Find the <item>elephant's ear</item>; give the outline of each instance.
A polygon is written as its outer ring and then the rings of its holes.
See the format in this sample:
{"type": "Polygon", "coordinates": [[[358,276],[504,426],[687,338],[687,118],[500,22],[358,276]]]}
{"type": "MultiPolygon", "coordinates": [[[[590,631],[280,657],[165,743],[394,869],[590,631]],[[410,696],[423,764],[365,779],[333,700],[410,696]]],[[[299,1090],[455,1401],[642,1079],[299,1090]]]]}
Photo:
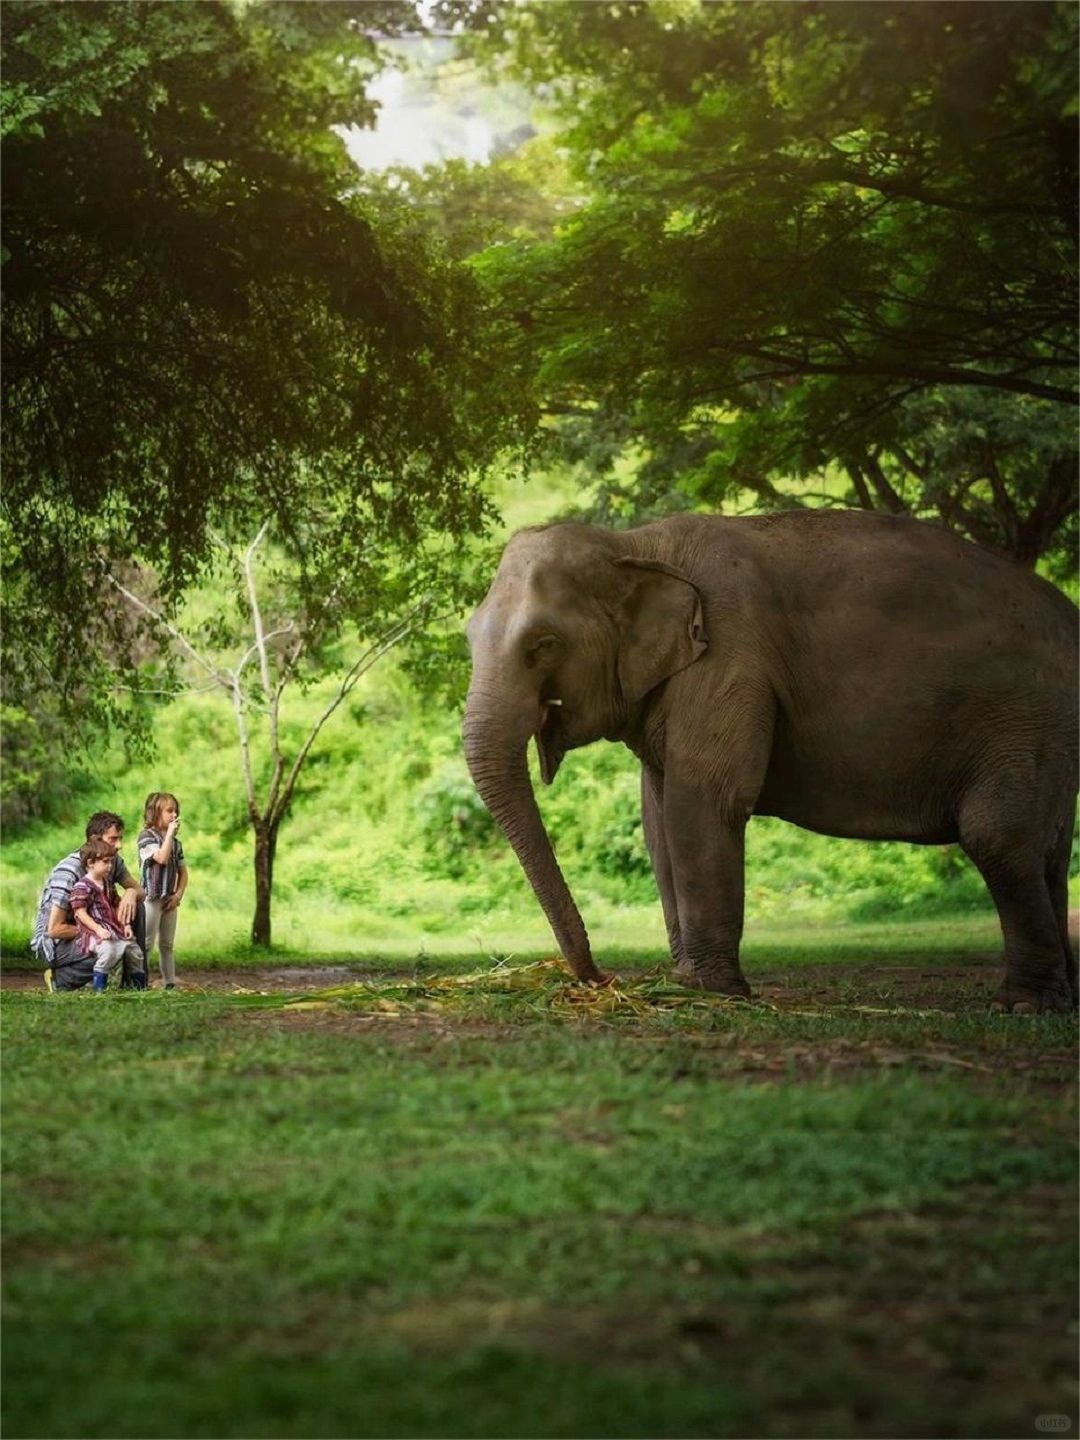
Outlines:
{"type": "Polygon", "coordinates": [[[618,663],[618,677],[625,699],[634,704],[669,677],[693,663],[707,648],[700,594],[687,576],[661,561],[641,560],[625,557],[614,562],[635,572],[622,610],[618,663]]]}

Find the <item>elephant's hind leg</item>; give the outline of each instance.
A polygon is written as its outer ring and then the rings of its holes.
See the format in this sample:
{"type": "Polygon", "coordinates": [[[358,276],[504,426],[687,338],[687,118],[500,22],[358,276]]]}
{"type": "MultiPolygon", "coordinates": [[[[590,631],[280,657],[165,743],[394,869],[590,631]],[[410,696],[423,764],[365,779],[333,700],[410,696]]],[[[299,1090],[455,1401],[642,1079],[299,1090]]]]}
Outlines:
{"type": "Polygon", "coordinates": [[[997,909],[1004,938],[1005,977],[993,1003],[993,1009],[1025,1013],[1071,1009],[1073,1001],[1060,922],[1050,880],[1053,861],[1048,859],[1045,825],[1024,813],[1022,797],[992,792],[966,801],[960,817],[961,844],[984,878],[997,909]]]}
{"type": "Polygon", "coordinates": [[[1047,881],[1060,935],[1065,960],[1066,974],[1070,989],[1074,1009],[1078,1002],[1077,958],[1069,932],[1068,919],[1068,878],[1075,818],[1075,804],[1070,808],[1061,825],[1047,869],[1047,881]]]}

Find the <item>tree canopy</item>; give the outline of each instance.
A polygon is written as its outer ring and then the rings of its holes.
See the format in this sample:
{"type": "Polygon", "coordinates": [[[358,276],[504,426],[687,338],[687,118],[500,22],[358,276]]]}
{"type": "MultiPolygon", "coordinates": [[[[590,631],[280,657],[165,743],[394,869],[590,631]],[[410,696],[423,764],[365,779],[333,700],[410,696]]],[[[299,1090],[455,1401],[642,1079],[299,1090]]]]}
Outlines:
{"type": "Polygon", "coordinates": [[[3,1],[3,490],[0,526],[7,612],[6,685],[16,705],[48,681],[80,709],[95,714],[95,683],[140,654],[101,577],[131,562],[154,568],[166,608],[201,570],[214,531],[241,540],[265,521],[298,562],[304,606],[379,543],[426,562],[425,535],[460,534],[483,524],[482,467],[547,411],[561,444],[606,479],[600,503],[623,522],[674,507],[846,503],[930,515],[1025,562],[1069,563],[1076,545],[1076,6],[1060,3],[624,0],[546,3],[386,0],[3,1]],[[407,180],[359,175],[337,131],[374,118],[367,84],[385,62],[380,46],[434,24],[542,98],[558,128],[487,169],[454,165],[407,180]]]}
{"type": "Polygon", "coordinates": [[[249,535],[266,517],[314,575],[361,552],[372,521],[408,545],[433,528],[456,534],[480,524],[484,505],[474,474],[506,438],[516,415],[512,385],[499,373],[478,288],[401,205],[362,189],[334,126],[370,123],[374,112],[364,86],[381,65],[378,40],[419,26],[413,3],[230,3],[226,0],[107,0],[94,4],[9,0],[3,6],[4,185],[3,518],[9,692],[39,688],[45,676],[88,705],[95,655],[115,668],[131,653],[117,633],[99,563],[136,558],[157,567],[166,600],[179,594],[201,568],[214,527],[249,535]]]}
{"type": "Polygon", "coordinates": [[[550,411],[580,413],[598,436],[617,432],[641,446],[656,477],[674,475],[684,495],[714,503],[748,488],[764,503],[792,502],[773,482],[839,465],[848,477],[847,502],[928,512],[1029,562],[1060,540],[1075,513],[1077,9],[1056,3],[698,3],[694,0],[587,3],[443,7],[470,30],[472,47],[546,93],[562,115],[561,139],[591,200],[545,244],[525,238],[487,251],[480,270],[519,322],[519,351],[550,411]],[[1035,441],[1026,457],[1007,441],[1025,430],[1035,441]]]}

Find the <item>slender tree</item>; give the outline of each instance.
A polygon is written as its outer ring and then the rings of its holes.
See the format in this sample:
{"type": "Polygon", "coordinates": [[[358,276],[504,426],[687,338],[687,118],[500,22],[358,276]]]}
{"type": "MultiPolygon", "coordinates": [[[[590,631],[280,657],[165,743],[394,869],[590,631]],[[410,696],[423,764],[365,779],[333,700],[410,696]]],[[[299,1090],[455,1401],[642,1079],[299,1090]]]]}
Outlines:
{"type": "Polygon", "coordinates": [[[270,521],[265,521],[250,542],[238,548],[215,536],[220,558],[235,581],[236,609],[196,633],[171,619],[150,595],[145,574],[127,583],[108,571],[104,582],[132,613],[175,650],[182,669],[181,685],[170,694],[196,689],[218,690],[228,701],[235,721],[239,767],[253,840],[254,900],[251,940],[257,946],[271,946],[273,880],[280,830],[289,814],[299,780],[323,730],[359,682],[378,661],[431,620],[437,600],[445,602],[455,582],[447,572],[440,583],[435,569],[420,567],[387,582],[385,549],[364,575],[351,568],[324,573],[324,587],[315,603],[303,599],[296,585],[296,567],[267,556],[270,521]],[[292,693],[322,681],[330,684],[311,721],[299,732],[283,723],[283,707],[292,693]]]}

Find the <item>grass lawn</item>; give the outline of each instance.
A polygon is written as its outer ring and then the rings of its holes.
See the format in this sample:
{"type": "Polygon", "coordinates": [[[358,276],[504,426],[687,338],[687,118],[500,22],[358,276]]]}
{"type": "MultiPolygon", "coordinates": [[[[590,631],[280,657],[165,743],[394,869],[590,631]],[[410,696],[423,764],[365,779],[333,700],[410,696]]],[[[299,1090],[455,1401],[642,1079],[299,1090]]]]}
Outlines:
{"type": "MultiPolygon", "coordinates": [[[[224,945],[213,941],[214,928],[190,935],[186,916],[177,947],[179,970],[195,979],[200,971],[292,965],[359,965],[372,971],[430,966],[437,969],[471,970],[501,957],[521,962],[552,955],[554,942],[544,915],[530,899],[527,905],[506,913],[499,924],[473,934],[459,916],[444,935],[425,934],[413,922],[403,923],[401,934],[388,933],[386,927],[372,934],[356,927],[328,937],[328,927],[317,924],[316,911],[296,918],[286,909],[271,952],[253,949],[234,913],[230,917],[236,938],[224,945]]],[[[1002,944],[997,916],[988,904],[984,911],[954,916],[859,923],[832,923],[808,916],[785,922],[748,922],[741,950],[751,984],[758,969],[778,962],[795,965],[827,958],[851,960],[955,960],[959,954],[984,957],[991,970],[1002,944]]],[[[668,948],[658,901],[645,905],[610,905],[601,909],[597,924],[590,931],[598,964],[612,968],[666,963],[668,948]]],[[[39,965],[29,951],[25,924],[0,946],[3,973],[41,974],[39,965]]],[[[319,900],[324,915],[333,905],[325,895],[319,900]]],[[[219,919],[215,928],[219,937],[226,923],[219,919]]]]}
{"type": "Polygon", "coordinates": [[[628,950],[619,992],[582,992],[546,966],[451,984],[456,966],[303,998],[236,993],[227,981],[171,994],[4,994],[5,1433],[10,1436],[1008,1436],[1033,1434],[1036,1416],[1076,1413],[1075,1022],[1071,1017],[991,1017],[983,1005],[997,975],[928,940],[875,957],[866,939],[843,964],[820,946],[774,953],[758,976],[766,1003],[751,1008],[675,990],[628,950]]]}

